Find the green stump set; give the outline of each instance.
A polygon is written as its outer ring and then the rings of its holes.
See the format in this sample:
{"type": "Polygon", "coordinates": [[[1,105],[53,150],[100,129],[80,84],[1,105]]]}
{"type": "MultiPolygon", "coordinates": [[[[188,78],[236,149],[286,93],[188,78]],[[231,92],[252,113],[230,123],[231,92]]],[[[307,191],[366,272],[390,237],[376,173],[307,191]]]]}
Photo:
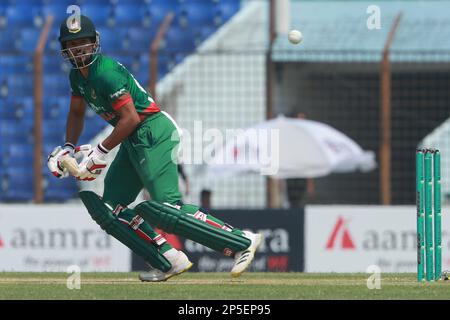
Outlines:
{"type": "Polygon", "coordinates": [[[416,195],[417,217],[417,278],[419,282],[424,281],[432,281],[441,279],[442,246],[441,225],[441,178],[440,155],[439,149],[416,149],[416,195]]]}

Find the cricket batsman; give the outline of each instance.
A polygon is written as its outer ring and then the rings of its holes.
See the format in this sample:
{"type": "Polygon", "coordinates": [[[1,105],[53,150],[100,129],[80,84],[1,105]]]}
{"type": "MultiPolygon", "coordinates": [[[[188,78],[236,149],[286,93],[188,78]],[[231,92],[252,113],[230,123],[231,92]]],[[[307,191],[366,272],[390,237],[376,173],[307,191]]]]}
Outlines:
{"type": "Polygon", "coordinates": [[[77,19],[68,19],[61,24],[59,38],[63,57],[71,63],[73,68],[70,73],[71,99],[66,126],[66,144],[55,148],[48,158],[48,167],[56,178],[65,178],[69,176],[68,168],[63,165],[63,158],[72,157],[79,159],[80,153],[85,155],[79,164],[76,178],[80,180],[94,180],[101,174],[107,165],[105,158],[108,152],[120,144],[119,150],[104,179],[104,192],[102,197],[90,191],[82,191],[78,194],[94,221],[104,230],[144,259],[153,269],[140,275],[142,281],[164,281],[189,269],[193,265],[184,253],[172,247],[153,227],[190,239],[235,259],[231,275],[236,278],[249,266],[262,239],[262,235],[234,228],[209,214],[197,206],[182,203],[178,183],[177,163],[172,159],[178,148],[180,135],[176,123],[168,114],[161,110],[149,94],[122,64],[100,53],[100,36],[93,23],[88,17],[82,15],[77,19]],[[88,145],[76,146],[83,129],[85,111],[87,105],[114,127],[112,133],[94,148],[88,145]],[[148,190],[152,200],[142,202],[132,209],[126,206],[133,202],[142,188],[148,190]]]}

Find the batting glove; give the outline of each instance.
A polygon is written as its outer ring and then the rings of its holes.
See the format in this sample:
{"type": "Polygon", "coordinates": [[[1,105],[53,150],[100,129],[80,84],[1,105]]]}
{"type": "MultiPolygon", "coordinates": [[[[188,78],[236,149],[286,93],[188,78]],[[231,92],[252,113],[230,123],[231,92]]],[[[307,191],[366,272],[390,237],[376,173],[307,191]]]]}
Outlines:
{"type": "Polygon", "coordinates": [[[70,143],[66,143],[63,147],[59,146],[55,148],[47,158],[47,165],[52,174],[59,179],[68,177],[69,173],[67,169],[63,167],[60,161],[63,156],[73,156],[75,147],[70,143]]]}
{"type": "Polygon", "coordinates": [[[80,180],[91,181],[96,179],[102,172],[106,168],[107,164],[105,157],[109,151],[100,143],[96,148],[90,150],[88,154],[81,162],[79,166],[79,174],[76,179],[80,180]]]}

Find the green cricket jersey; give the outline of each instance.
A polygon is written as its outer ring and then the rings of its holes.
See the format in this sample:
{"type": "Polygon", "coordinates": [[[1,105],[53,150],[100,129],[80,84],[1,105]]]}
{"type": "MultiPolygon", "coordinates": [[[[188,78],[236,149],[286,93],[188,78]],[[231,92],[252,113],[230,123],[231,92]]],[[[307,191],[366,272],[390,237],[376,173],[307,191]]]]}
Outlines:
{"type": "Polygon", "coordinates": [[[73,98],[83,98],[94,111],[114,127],[118,121],[118,117],[116,111],[132,99],[136,109],[141,118],[149,114],[161,111],[148,92],[143,88],[129,71],[120,63],[109,57],[99,54],[97,58],[93,64],[89,66],[89,71],[88,78],[84,78],[80,71],[76,69],[72,69],[70,73],[70,81],[73,98]],[[118,100],[121,96],[129,94],[128,98],[118,100]]]}

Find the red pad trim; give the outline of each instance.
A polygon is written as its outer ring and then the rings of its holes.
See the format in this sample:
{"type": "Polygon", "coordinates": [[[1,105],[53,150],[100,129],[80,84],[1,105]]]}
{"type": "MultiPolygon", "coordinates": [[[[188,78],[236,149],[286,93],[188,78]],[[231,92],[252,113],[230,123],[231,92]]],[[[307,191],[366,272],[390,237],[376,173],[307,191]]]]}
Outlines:
{"type": "Polygon", "coordinates": [[[206,223],[212,226],[217,228],[221,228],[222,226],[219,224],[211,220],[207,219],[206,218],[206,223]]]}
{"type": "Polygon", "coordinates": [[[154,102],[152,102],[148,107],[141,112],[139,113],[144,114],[155,113],[160,111],[160,109],[158,105],[154,102]]]}
{"type": "Polygon", "coordinates": [[[101,169],[106,167],[106,165],[102,164],[94,164],[94,165],[89,168],[88,167],[89,171],[90,171],[98,169],[101,169]]]}

